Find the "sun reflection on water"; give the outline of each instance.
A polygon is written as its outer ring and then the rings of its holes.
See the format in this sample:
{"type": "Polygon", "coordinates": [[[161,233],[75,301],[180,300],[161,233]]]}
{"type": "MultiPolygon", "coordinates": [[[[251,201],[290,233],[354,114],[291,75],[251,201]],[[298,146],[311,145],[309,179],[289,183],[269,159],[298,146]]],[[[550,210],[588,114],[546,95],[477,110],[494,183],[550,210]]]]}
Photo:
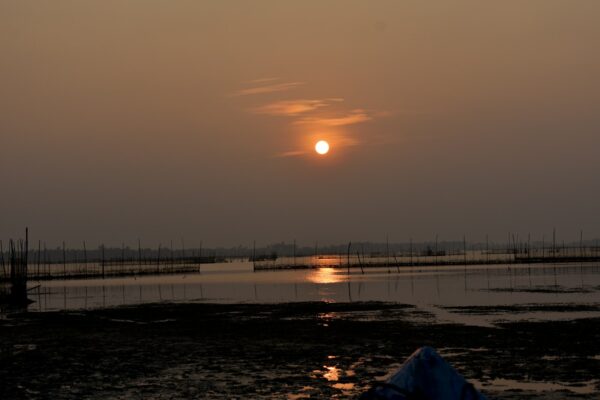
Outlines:
{"type": "Polygon", "coordinates": [[[321,268],[315,269],[310,272],[307,277],[308,281],[319,284],[325,284],[343,282],[344,278],[340,273],[333,268],[325,268],[321,268]]]}

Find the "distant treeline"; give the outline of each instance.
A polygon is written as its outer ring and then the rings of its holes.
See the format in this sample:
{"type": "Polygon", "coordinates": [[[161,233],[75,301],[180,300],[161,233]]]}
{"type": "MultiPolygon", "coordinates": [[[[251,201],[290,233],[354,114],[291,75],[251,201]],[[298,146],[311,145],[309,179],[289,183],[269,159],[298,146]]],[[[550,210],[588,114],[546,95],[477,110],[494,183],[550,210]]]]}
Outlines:
{"type": "MultiPolygon", "coordinates": [[[[152,260],[173,258],[178,259],[192,258],[207,262],[216,262],[234,259],[245,259],[271,257],[296,257],[338,254],[346,254],[349,243],[334,245],[321,246],[317,243],[311,246],[282,242],[261,246],[218,247],[214,248],[186,247],[181,245],[177,248],[169,246],[163,246],[152,248],[141,246],[104,247],[84,248],[83,241],[81,247],[61,246],[49,248],[41,242],[29,242],[29,262],[34,263],[40,258],[41,262],[51,263],[68,262],[98,262],[102,260],[152,260]]],[[[365,256],[379,256],[387,254],[405,254],[410,252],[414,254],[447,254],[458,253],[465,250],[506,253],[526,253],[530,250],[553,249],[557,251],[571,249],[575,250],[584,247],[590,251],[599,252],[599,243],[598,239],[574,242],[530,241],[515,240],[503,243],[493,242],[439,241],[390,243],[380,242],[351,242],[353,254],[358,251],[365,256]]],[[[0,257],[7,258],[6,240],[3,246],[0,241],[0,257]]]]}

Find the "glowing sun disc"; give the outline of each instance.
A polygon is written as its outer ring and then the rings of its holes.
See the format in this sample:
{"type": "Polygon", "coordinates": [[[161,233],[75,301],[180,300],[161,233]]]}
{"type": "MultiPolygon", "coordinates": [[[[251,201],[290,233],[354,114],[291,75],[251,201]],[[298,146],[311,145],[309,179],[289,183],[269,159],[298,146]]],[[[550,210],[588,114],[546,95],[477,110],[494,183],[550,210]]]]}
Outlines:
{"type": "Polygon", "coordinates": [[[318,154],[323,155],[328,153],[329,151],[329,146],[328,142],[324,140],[321,140],[317,142],[315,146],[315,150],[318,154]]]}

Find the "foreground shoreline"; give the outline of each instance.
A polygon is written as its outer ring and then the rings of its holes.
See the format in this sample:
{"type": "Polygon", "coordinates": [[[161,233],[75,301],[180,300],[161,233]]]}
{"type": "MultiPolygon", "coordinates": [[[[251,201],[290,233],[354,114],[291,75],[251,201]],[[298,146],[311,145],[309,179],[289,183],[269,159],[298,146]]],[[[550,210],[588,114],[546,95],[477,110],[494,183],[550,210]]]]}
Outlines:
{"type": "MultiPolygon", "coordinates": [[[[377,379],[382,379],[418,347],[428,345],[438,349],[447,360],[491,397],[507,399],[528,398],[595,398],[600,389],[596,374],[600,367],[600,318],[538,322],[505,322],[494,328],[435,322],[435,317],[410,305],[383,303],[313,303],[249,304],[162,303],[73,312],[21,313],[0,321],[0,398],[30,399],[43,398],[73,399],[146,398],[353,398],[377,379]]],[[[466,307],[463,312],[476,312],[477,308],[466,307]]]]}

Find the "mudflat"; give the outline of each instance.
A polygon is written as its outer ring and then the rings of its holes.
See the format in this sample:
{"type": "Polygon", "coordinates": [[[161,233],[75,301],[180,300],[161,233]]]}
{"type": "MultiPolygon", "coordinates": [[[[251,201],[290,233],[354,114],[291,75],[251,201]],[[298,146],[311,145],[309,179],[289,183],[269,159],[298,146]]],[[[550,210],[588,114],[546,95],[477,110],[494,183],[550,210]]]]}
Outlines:
{"type": "MultiPolygon", "coordinates": [[[[382,303],[315,303],[247,304],[162,303],[73,312],[22,313],[10,315],[0,322],[0,399],[122,399],[261,398],[354,398],[374,381],[387,377],[418,347],[428,345],[435,348],[468,379],[490,397],[502,399],[593,399],[600,391],[600,318],[537,322],[529,321],[499,323],[491,327],[436,322],[435,316],[409,305],[382,303]]],[[[482,308],[461,307],[459,313],[481,314],[482,308]]],[[[488,307],[485,312],[512,313],[520,310],[488,307]]],[[[535,311],[555,311],[558,307],[539,305],[535,311]]],[[[580,311],[598,311],[598,307],[586,305],[580,311]]]]}

